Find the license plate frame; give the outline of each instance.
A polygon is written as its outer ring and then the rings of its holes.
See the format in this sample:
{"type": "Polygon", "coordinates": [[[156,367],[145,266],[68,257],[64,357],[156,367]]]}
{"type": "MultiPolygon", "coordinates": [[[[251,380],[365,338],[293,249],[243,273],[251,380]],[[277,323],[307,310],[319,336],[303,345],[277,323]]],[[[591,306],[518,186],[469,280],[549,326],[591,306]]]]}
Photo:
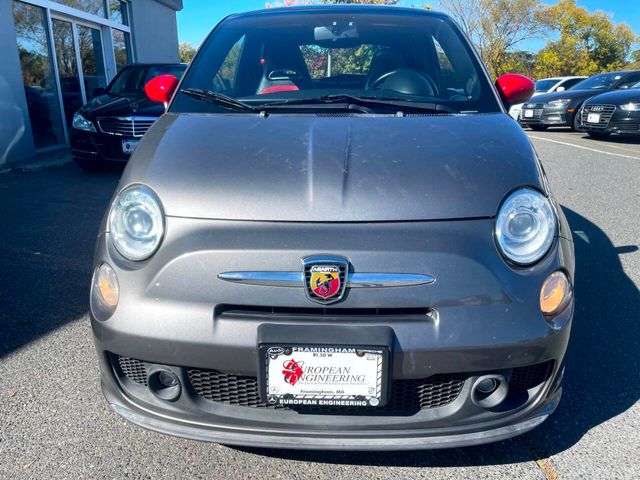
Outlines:
{"type": "Polygon", "coordinates": [[[139,143],[139,139],[122,139],[121,146],[122,144],[122,152],[125,154],[133,154],[139,143]]]}
{"type": "MultiPolygon", "coordinates": [[[[388,346],[293,344],[261,344],[259,348],[259,386],[261,400],[268,405],[305,406],[334,408],[347,407],[365,408],[382,407],[388,402],[389,390],[389,367],[390,351],[388,346]],[[315,381],[323,371],[317,369],[341,364],[349,368],[350,374],[343,371],[336,373],[327,372],[326,376],[354,375],[370,369],[366,379],[358,385],[343,385],[345,391],[341,392],[337,389],[340,382],[332,382],[315,381]],[[285,365],[297,357],[307,371],[314,375],[314,381],[306,381],[305,371],[292,386],[288,387],[285,378],[285,365]],[[376,378],[373,385],[372,372],[374,361],[376,378]],[[354,362],[362,362],[355,369],[354,362]],[[269,382],[270,376],[278,380],[269,382]],[[275,385],[278,391],[272,391],[275,385]],[[312,373],[308,367],[314,368],[312,373]]],[[[290,365],[286,365],[288,372],[296,370],[290,365]]]]}
{"type": "Polygon", "coordinates": [[[595,113],[589,112],[587,115],[587,123],[594,124],[598,124],[600,123],[601,115],[600,113],[595,113]]]}

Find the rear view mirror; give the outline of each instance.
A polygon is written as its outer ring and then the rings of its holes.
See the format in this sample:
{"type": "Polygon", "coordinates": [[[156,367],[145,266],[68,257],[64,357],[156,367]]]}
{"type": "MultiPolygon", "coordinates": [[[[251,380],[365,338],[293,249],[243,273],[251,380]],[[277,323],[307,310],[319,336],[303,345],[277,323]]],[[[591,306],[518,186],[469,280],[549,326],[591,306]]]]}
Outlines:
{"type": "Polygon", "coordinates": [[[533,81],[527,77],[517,74],[504,74],[497,79],[495,83],[501,98],[507,110],[513,105],[523,103],[531,98],[535,90],[535,85],[533,81]]]}
{"type": "Polygon", "coordinates": [[[358,38],[358,32],[356,24],[352,21],[346,22],[340,22],[334,21],[331,25],[325,26],[319,26],[314,28],[314,38],[316,42],[334,42],[339,40],[352,39],[358,38]]]}

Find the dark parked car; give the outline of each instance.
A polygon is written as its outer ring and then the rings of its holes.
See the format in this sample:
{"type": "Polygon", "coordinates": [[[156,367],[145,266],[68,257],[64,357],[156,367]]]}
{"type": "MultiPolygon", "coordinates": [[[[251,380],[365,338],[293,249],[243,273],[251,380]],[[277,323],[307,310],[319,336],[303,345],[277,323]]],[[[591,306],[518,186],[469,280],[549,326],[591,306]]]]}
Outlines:
{"type": "Polygon", "coordinates": [[[537,131],[544,130],[551,126],[568,126],[575,130],[579,127],[580,118],[578,112],[583,103],[588,99],[598,94],[613,90],[622,90],[627,89],[640,81],[640,71],[621,71],[600,74],[588,78],[579,83],[569,90],[564,92],[547,94],[534,97],[530,102],[523,105],[519,119],[520,123],[537,131]]]}
{"type": "Polygon", "coordinates": [[[586,101],[581,110],[580,130],[585,131],[593,138],[603,139],[612,134],[631,135],[640,135],[640,83],[626,90],[610,92],[595,96],[586,101]]]}
{"type": "Polygon", "coordinates": [[[94,90],[95,97],[74,114],[70,134],[73,159],[83,168],[92,169],[108,162],[126,162],[136,147],[140,139],[147,130],[165,110],[164,105],[150,100],[145,94],[144,85],[151,79],[162,74],[170,74],[180,79],[187,66],[183,64],[134,64],[126,67],[119,72],[106,89],[99,88],[94,90]]]}
{"type": "Polygon", "coordinates": [[[101,367],[102,389],[112,409],[132,422],[158,432],[229,444],[293,448],[374,450],[438,448],[485,443],[524,433],[542,423],[558,406],[573,310],[574,253],[571,232],[526,134],[506,111],[511,104],[524,102],[533,92],[533,81],[518,75],[503,75],[495,88],[467,38],[448,16],[424,10],[367,6],[306,6],[230,15],[207,38],[181,82],[169,75],[155,78],[144,88],[154,100],[171,101],[167,111],[145,134],[124,172],[97,239],[91,298],[91,321],[101,367]]]}

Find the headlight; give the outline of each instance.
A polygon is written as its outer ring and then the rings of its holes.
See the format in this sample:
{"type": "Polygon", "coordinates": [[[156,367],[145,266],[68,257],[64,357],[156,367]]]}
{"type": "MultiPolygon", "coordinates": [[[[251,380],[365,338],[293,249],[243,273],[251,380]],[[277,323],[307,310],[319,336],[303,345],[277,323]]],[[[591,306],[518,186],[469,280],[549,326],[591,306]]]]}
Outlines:
{"type": "Polygon", "coordinates": [[[75,112],[73,116],[72,124],[73,128],[86,131],[97,132],[92,122],[83,117],[79,112],[75,112]]]}
{"type": "Polygon", "coordinates": [[[157,249],[162,239],[164,232],[164,218],[160,203],[153,192],[148,187],[141,185],[133,185],[126,188],[118,194],[112,205],[109,217],[110,234],[115,248],[127,259],[135,261],[141,261],[151,256],[157,249]]]}
{"type": "Polygon", "coordinates": [[[503,203],[499,211],[495,227],[495,235],[500,250],[504,256],[515,263],[522,265],[527,265],[535,263],[545,255],[551,246],[556,232],[557,224],[556,216],[549,200],[538,191],[528,188],[522,188],[510,194],[503,203]]]}
{"type": "Polygon", "coordinates": [[[570,99],[557,99],[559,100],[554,100],[547,103],[548,106],[553,107],[563,107],[567,106],[570,102],[570,99]]]}
{"type": "Polygon", "coordinates": [[[621,110],[631,112],[636,112],[640,111],[640,103],[629,103],[620,106],[621,110]]]}

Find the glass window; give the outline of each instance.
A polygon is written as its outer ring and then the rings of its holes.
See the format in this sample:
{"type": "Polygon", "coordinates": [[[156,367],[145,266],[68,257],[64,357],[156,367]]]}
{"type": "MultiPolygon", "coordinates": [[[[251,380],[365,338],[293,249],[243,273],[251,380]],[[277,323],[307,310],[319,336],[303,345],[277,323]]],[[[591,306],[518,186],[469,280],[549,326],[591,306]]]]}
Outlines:
{"type": "Polygon", "coordinates": [[[300,49],[310,74],[313,79],[318,79],[340,75],[361,75],[367,72],[374,54],[377,50],[376,46],[368,45],[362,45],[357,48],[326,48],[315,45],[302,45],[300,49]]]}
{"type": "Polygon", "coordinates": [[[76,52],[74,46],[73,32],[71,23],[63,20],[53,19],[52,23],[54,43],[60,83],[67,127],[70,128],[73,114],[82,106],[83,102],[76,59],[76,52]]]}
{"type": "Polygon", "coordinates": [[[129,34],[125,32],[116,29],[112,29],[112,37],[115,59],[117,71],[120,71],[123,67],[132,62],[131,53],[129,34]]]}
{"type": "Polygon", "coordinates": [[[624,89],[630,88],[631,87],[640,81],[640,74],[631,74],[626,77],[621,83],[617,85],[617,88],[624,89]]]}
{"type": "Polygon", "coordinates": [[[82,11],[88,13],[103,17],[105,16],[104,5],[104,0],[54,0],[56,2],[82,11]]]}
{"type": "MultiPolygon", "coordinates": [[[[310,14],[287,11],[228,18],[205,40],[181,87],[217,91],[255,106],[273,100],[317,100],[328,95],[350,95],[366,97],[379,97],[389,102],[400,101],[439,105],[452,111],[477,112],[495,112],[500,110],[493,88],[473,53],[472,47],[449,20],[436,15],[405,13],[400,10],[382,9],[375,12],[353,14],[330,10],[325,14],[310,14]]],[[[180,92],[171,108],[181,111],[222,110],[213,103],[204,104],[191,96],[180,92]]],[[[388,112],[394,105],[385,105],[378,108],[388,112]]]]}
{"type": "Polygon", "coordinates": [[[182,65],[159,65],[148,67],[144,66],[138,67],[133,66],[125,69],[118,74],[114,79],[108,90],[110,94],[114,95],[133,96],[137,96],[143,93],[144,86],[148,81],[157,76],[163,74],[168,74],[176,76],[179,80],[187,67],[182,65]]]}
{"type": "Polygon", "coordinates": [[[124,25],[128,25],[127,5],[126,2],[119,0],[108,0],[109,18],[113,21],[124,25]]]}
{"type": "Polygon", "coordinates": [[[64,133],[52,64],[52,58],[48,35],[48,31],[44,9],[17,1],[13,2],[13,13],[16,30],[16,38],[34,143],[36,148],[65,143],[64,133]]]}
{"type": "Polygon", "coordinates": [[[535,84],[535,91],[539,93],[546,93],[558,83],[559,79],[555,78],[551,78],[549,79],[545,79],[536,81],[535,84]]]}
{"type": "Polygon", "coordinates": [[[77,28],[81,62],[84,83],[87,100],[94,98],[94,91],[99,88],[103,88],[107,85],[105,69],[103,58],[101,33],[99,29],[92,28],[78,24],[77,28]]]}
{"type": "Polygon", "coordinates": [[[218,92],[232,90],[235,86],[238,67],[245,39],[243,35],[233,46],[229,51],[219,70],[214,78],[214,90],[218,92]]]}

